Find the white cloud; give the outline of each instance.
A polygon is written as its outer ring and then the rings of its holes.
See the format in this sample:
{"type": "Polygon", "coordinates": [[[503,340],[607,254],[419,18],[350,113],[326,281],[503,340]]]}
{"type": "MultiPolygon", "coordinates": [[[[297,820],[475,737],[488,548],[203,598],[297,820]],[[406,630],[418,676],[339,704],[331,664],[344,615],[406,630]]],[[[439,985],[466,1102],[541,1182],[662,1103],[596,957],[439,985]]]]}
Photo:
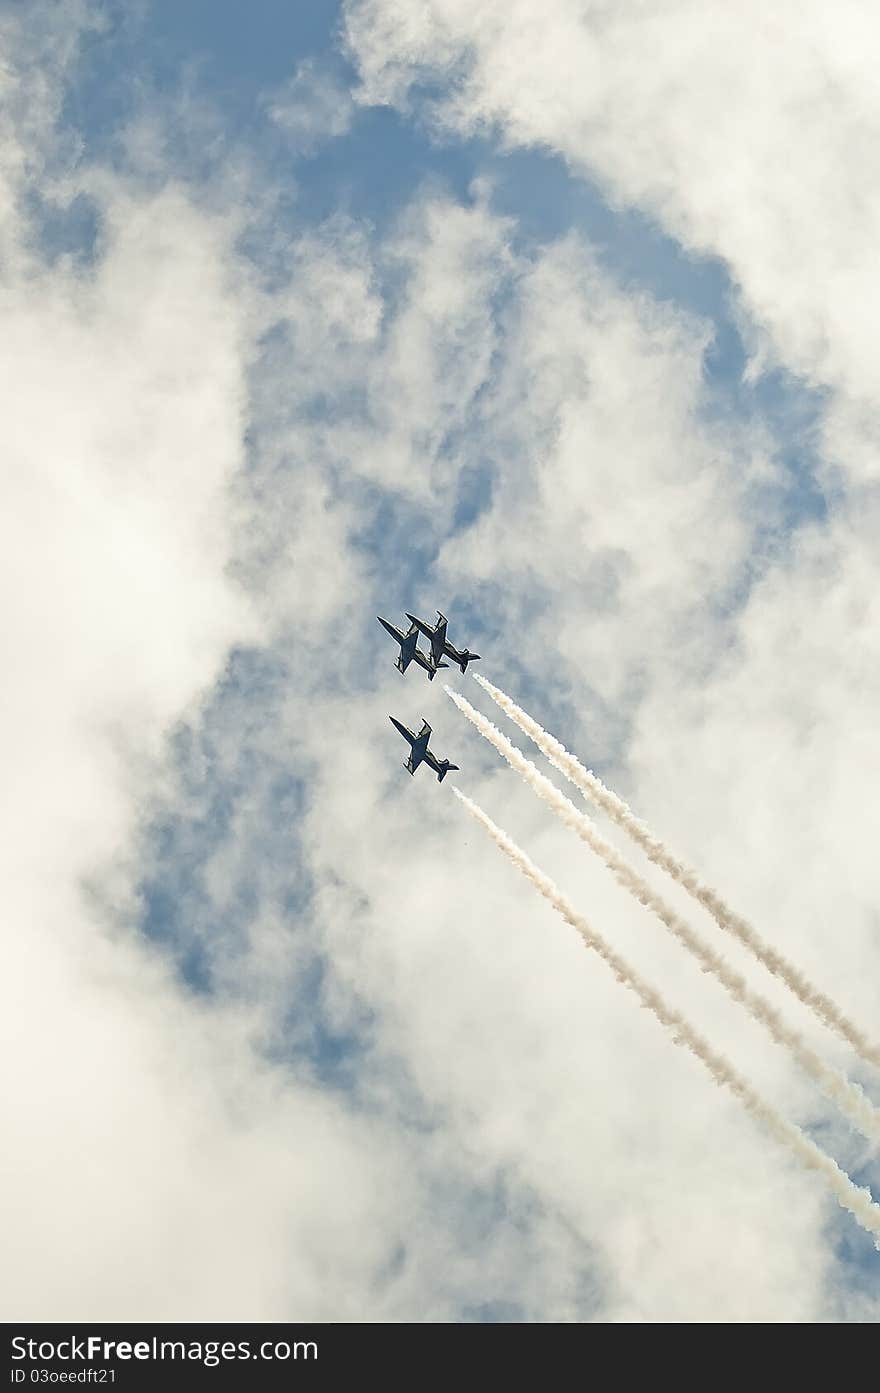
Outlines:
{"type": "Polygon", "coordinates": [[[578,239],[571,238],[552,247],[520,276],[516,302],[506,317],[506,337],[480,406],[496,472],[492,504],[472,530],[447,542],[441,560],[450,577],[464,573],[502,587],[498,602],[512,611],[526,603],[530,612],[517,646],[533,656],[547,643],[561,650],[561,682],[578,680],[621,708],[639,670],[665,660],[671,650],[695,665],[718,640],[712,615],[720,597],[739,581],[753,537],[746,511],[752,488],[773,475],[760,435],[729,419],[713,427],[703,423],[702,356],[709,341],[708,326],[643,298],[626,296],[603,275],[578,239]]]}
{"type": "Polygon", "coordinates": [[[450,441],[473,420],[477,395],[488,378],[497,339],[495,300],[505,292],[511,269],[504,222],[489,213],[478,194],[473,206],[463,207],[446,198],[427,196],[408,215],[393,242],[389,254],[403,280],[403,298],[387,328],[382,354],[369,369],[370,410],[374,433],[363,464],[372,476],[440,509],[448,505],[464,460],[450,449],[450,441]]]}
{"type": "MultiPolygon", "coordinates": [[[[156,784],[166,731],[214,683],[230,646],[259,634],[246,597],[229,575],[237,523],[230,487],[241,463],[252,306],[235,275],[230,221],[209,217],[171,184],[156,195],[108,175],[87,185],[99,199],[103,233],[94,265],[42,264],[32,230],[10,200],[7,225],[20,254],[3,275],[4,485],[0,547],[4,595],[2,720],[4,889],[3,1003],[5,1312],[12,1318],[283,1317],[292,1310],[329,1317],[346,1308],[346,1282],[358,1293],[383,1257],[394,1219],[378,1173],[362,1181],[370,1131],[304,1085],[280,1081],[253,1053],[245,1021],[236,1012],[198,1007],[122,923],[112,928],[83,887],[116,861],[114,920],[132,909],[127,875],[132,837],[156,784]],[[366,1232],[354,1252],[348,1239],[366,1215],[382,1210],[377,1249],[366,1232]],[[332,1306],[324,1306],[313,1263],[340,1273],[332,1306]]],[[[9,161],[24,178],[42,157],[33,130],[13,125],[21,146],[9,161]]]]}
{"type": "Polygon", "coordinates": [[[273,97],[267,106],[269,116],[284,133],[296,151],[302,154],[312,154],[323,141],[345,135],[354,120],[355,108],[350,92],[330,69],[310,58],[300,63],[294,75],[273,97]]]}
{"type": "MultiPolygon", "coordinates": [[[[459,0],[402,5],[385,0],[350,0],[347,39],[363,78],[360,101],[405,103],[413,83],[441,79],[434,116],[450,130],[498,129],[507,143],[557,149],[576,170],[599,180],[611,200],[647,209],[685,246],[723,257],[753,322],[755,339],[788,369],[840,390],[858,412],[877,413],[873,361],[880,205],[872,166],[880,132],[880,108],[873,59],[877,36],[877,12],[862,0],[827,6],[819,0],[774,6],[772,14],[758,2],[710,7],[693,0],[673,6],[557,0],[539,10],[527,0],[473,6],[459,0]]],[[[863,446],[839,462],[854,480],[877,480],[876,452],[863,446]]]]}

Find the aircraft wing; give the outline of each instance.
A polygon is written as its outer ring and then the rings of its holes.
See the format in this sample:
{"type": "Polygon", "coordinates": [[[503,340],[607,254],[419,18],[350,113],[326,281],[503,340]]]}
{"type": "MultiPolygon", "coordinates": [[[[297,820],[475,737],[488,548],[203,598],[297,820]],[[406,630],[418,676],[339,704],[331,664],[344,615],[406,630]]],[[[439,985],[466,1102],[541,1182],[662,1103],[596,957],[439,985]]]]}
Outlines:
{"type": "Polygon", "coordinates": [[[430,737],[432,731],[431,727],[423,717],[422,725],[417,738],[420,739],[425,736],[430,737]]]}

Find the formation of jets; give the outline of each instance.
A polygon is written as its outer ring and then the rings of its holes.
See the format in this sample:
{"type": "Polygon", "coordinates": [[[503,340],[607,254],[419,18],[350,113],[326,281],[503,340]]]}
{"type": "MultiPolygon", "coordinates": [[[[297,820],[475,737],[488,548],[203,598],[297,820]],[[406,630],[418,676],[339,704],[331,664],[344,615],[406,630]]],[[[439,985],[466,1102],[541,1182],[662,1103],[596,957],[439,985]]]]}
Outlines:
{"type": "MultiPolygon", "coordinates": [[[[458,664],[462,673],[466,673],[468,663],[479,659],[479,654],[469,652],[468,648],[458,649],[447,639],[447,618],[438,610],[436,624],[432,625],[414,615],[406,613],[411,627],[405,632],[381,616],[377,616],[379,622],[400,647],[396,665],[400,673],[404,674],[412,662],[424,670],[431,682],[438,670],[450,667],[442,658],[448,657],[458,664]],[[430,641],[430,653],[426,653],[417,646],[420,634],[430,641]]],[[[439,760],[428,748],[431,726],[422,717],[422,726],[417,735],[391,715],[389,719],[410,746],[410,754],[404,766],[412,775],[422,762],[436,772],[440,783],[448,772],[460,768],[446,759],[439,760]]]]}
{"type": "Polygon", "coordinates": [[[400,652],[395,664],[401,673],[405,673],[412,660],[427,672],[429,680],[433,680],[438,668],[448,668],[448,663],[436,662],[417,647],[419,630],[415,621],[411,625],[409,631],[405,633],[379,615],[379,621],[400,646],[400,652]]]}
{"type": "Polygon", "coordinates": [[[462,674],[466,673],[468,662],[480,659],[480,654],[470,653],[466,648],[460,651],[447,640],[447,618],[438,611],[438,620],[436,626],[431,626],[425,621],[407,612],[407,617],[411,623],[411,633],[414,628],[430,640],[431,648],[431,658],[435,668],[449,666],[440,661],[445,656],[451,657],[460,667],[462,674]]]}

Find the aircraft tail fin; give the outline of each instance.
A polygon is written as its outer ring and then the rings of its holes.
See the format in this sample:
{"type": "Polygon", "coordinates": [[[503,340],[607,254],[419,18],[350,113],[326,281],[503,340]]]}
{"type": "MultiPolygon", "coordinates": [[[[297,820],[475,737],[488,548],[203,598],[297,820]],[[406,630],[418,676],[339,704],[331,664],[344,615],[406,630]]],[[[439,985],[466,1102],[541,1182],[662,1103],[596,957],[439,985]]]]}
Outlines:
{"type": "Polygon", "coordinates": [[[462,675],[466,673],[468,662],[480,659],[480,655],[472,653],[470,653],[466,650],[462,655],[459,665],[462,675]]]}
{"type": "Polygon", "coordinates": [[[454,765],[447,760],[443,760],[440,765],[440,768],[438,772],[438,782],[442,782],[446,774],[452,770],[458,770],[459,766],[454,765]]]}
{"type": "Polygon", "coordinates": [[[448,668],[449,664],[444,662],[440,662],[428,668],[428,677],[432,682],[437,671],[441,669],[448,668]]]}

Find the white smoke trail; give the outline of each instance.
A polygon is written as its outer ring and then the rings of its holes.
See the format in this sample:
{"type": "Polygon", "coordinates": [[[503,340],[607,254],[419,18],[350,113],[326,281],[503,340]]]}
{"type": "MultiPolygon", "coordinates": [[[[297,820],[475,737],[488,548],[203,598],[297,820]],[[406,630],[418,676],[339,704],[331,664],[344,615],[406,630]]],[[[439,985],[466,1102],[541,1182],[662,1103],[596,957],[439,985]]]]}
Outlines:
{"type": "Polygon", "coordinates": [[[862,1090],[843,1074],[829,1066],[809,1046],[795,1029],[787,1025],[773,1005],[749,987],[744,978],[683,919],[664,900],[601,835],[590,820],[535,767],[511,741],[465,699],[447,686],[446,690],[459,709],[566,824],[601,858],[621,885],[657,916],[679,942],[696,958],[704,972],[714,974],[731,996],[765,1027],[776,1042],[789,1049],[808,1074],[869,1140],[880,1141],[880,1116],[862,1090]]]}
{"type": "Polygon", "coordinates": [[[847,1174],[797,1127],[786,1120],[769,1104],[761,1098],[724,1057],[711,1048],[683,1016],[667,1004],[659,992],[643,981],[629,965],[574,908],[552,881],[528,857],[472,800],[455,788],[453,792],[516,866],[557,911],[581,936],[586,944],[605,961],[619,981],[629,988],[672,1034],[674,1039],[698,1058],[717,1082],[735,1094],[754,1118],[763,1123],[778,1140],[787,1145],[804,1165],[822,1175],[838,1201],[874,1239],[875,1246],[880,1250],[880,1210],[867,1188],[856,1186],[847,1174]]]}
{"type": "Polygon", "coordinates": [[[631,836],[652,862],[663,869],[712,915],[718,925],[747,947],[768,970],[782,980],[804,1005],[857,1051],[862,1058],[880,1068],[880,1050],[831,998],[817,988],[781,953],[763,940],[752,926],[726,904],[716,891],[702,882],[694,871],[676,858],[635,815],[626,803],[610,790],[570,752],[499,689],[478,674],[473,675],[501,709],[537,746],[553,765],[631,836]]]}

